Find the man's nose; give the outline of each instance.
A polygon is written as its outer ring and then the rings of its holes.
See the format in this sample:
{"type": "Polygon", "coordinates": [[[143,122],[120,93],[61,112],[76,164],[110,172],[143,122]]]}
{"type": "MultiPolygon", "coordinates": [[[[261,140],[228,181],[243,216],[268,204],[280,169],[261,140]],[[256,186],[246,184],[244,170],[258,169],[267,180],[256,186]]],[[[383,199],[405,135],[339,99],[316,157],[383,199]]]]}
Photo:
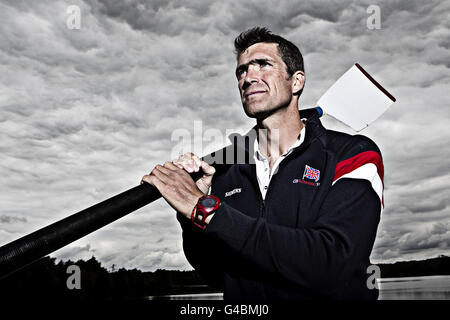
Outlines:
{"type": "Polygon", "coordinates": [[[252,84],[255,83],[259,82],[259,68],[255,66],[250,65],[247,70],[244,80],[243,89],[244,90],[252,84]]]}

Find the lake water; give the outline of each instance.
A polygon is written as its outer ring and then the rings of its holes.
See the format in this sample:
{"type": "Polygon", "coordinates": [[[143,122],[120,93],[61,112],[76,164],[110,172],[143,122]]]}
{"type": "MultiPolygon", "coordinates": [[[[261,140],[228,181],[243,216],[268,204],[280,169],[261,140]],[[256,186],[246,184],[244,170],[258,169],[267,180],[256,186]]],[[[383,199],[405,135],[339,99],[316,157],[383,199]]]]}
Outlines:
{"type": "MultiPolygon", "coordinates": [[[[422,277],[386,278],[378,279],[379,291],[379,300],[450,300],[450,276],[424,276],[422,277]]],[[[156,296],[147,297],[150,300],[154,300],[158,299],[165,300],[223,300],[223,293],[207,293],[205,294],[190,294],[178,295],[156,296]]]]}
{"type": "Polygon", "coordinates": [[[379,299],[382,300],[450,300],[450,276],[426,276],[422,277],[387,278],[379,279],[378,284],[379,284],[380,292],[379,299]]]}

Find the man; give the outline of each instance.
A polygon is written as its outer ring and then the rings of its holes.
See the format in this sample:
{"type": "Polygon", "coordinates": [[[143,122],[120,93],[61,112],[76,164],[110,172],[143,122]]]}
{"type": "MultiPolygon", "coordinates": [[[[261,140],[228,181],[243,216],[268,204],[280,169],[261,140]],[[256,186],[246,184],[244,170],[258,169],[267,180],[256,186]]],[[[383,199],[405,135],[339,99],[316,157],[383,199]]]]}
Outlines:
{"type": "Polygon", "coordinates": [[[382,205],[382,189],[383,167],[380,151],[370,139],[359,135],[353,136],[324,129],[315,110],[298,111],[298,103],[305,81],[302,55],[295,45],[263,28],[256,27],[243,33],[234,41],[237,54],[236,76],[245,113],[256,120],[256,135],[247,134],[233,143],[231,148],[244,152],[247,162],[231,164],[213,167],[192,154],[186,154],[175,161],[156,166],[150,174],[141,179],[156,186],[167,201],[178,213],[178,219],[183,229],[183,245],[187,259],[209,284],[223,287],[225,299],[236,300],[344,299],[377,299],[378,291],[367,287],[369,259],[375,238],[382,205]],[[194,183],[189,174],[202,170],[203,176],[194,183]]]}

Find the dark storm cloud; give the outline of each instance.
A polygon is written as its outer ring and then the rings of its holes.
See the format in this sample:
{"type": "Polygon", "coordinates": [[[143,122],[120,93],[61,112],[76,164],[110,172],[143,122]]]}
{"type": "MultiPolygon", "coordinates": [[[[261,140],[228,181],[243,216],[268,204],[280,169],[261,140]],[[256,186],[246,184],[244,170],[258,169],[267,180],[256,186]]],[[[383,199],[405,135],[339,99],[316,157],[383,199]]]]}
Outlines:
{"type": "Polygon", "coordinates": [[[27,220],[26,218],[14,217],[16,216],[1,215],[0,218],[0,223],[5,223],[5,224],[21,222],[26,224],[27,220]]]}
{"type": "Polygon", "coordinates": [[[190,2],[182,1],[132,1],[102,0],[92,2],[92,9],[100,14],[104,14],[120,21],[124,21],[136,30],[150,30],[158,34],[173,36],[180,34],[188,26],[189,30],[196,31],[203,31],[208,25],[202,20],[197,19],[206,16],[209,12],[209,8],[210,4],[200,1],[194,1],[190,2]]]}
{"type": "Polygon", "coordinates": [[[279,1],[275,7],[272,1],[207,1],[129,1],[125,2],[117,0],[97,0],[92,3],[92,8],[100,13],[126,23],[136,30],[147,30],[154,33],[175,36],[185,31],[197,32],[201,33],[212,27],[217,27],[228,34],[232,31],[238,33],[263,21],[275,29],[296,28],[303,17],[307,22],[316,19],[334,23],[339,21],[343,11],[351,5],[352,1],[329,1],[299,2],[294,5],[291,1],[279,1]]]}
{"type": "Polygon", "coordinates": [[[428,203],[418,204],[414,206],[408,206],[411,212],[416,213],[424,213],[432,211],[439,211],[445,209],[446,209],[447,205],[448,199],[444,199],[444,200],[438,202],[434,202],[434,201],[428,203]]]}

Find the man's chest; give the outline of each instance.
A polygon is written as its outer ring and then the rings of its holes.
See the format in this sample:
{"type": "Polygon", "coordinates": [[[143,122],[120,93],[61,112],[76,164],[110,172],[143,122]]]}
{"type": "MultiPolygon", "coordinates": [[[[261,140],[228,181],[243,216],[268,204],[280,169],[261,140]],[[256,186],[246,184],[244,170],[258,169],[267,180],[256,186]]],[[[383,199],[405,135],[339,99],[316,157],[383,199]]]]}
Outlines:
{"type": "Polygon", "coordinates": [[[330,164],[325,153],[305,153],[295,157],[284,159],[273,173],[269,181],[265,179],[266,194],[263,200],[262,191],[256,165],[252,164],[234,165],[225,174],[214,181],[213,186],[213,193],[229,205],[247,215],[255,218],[263,217],[270,223],[292,227],[305,227],[312,223],[315,219],[317,211],[330,188],[334,169],[330,164]]]}

